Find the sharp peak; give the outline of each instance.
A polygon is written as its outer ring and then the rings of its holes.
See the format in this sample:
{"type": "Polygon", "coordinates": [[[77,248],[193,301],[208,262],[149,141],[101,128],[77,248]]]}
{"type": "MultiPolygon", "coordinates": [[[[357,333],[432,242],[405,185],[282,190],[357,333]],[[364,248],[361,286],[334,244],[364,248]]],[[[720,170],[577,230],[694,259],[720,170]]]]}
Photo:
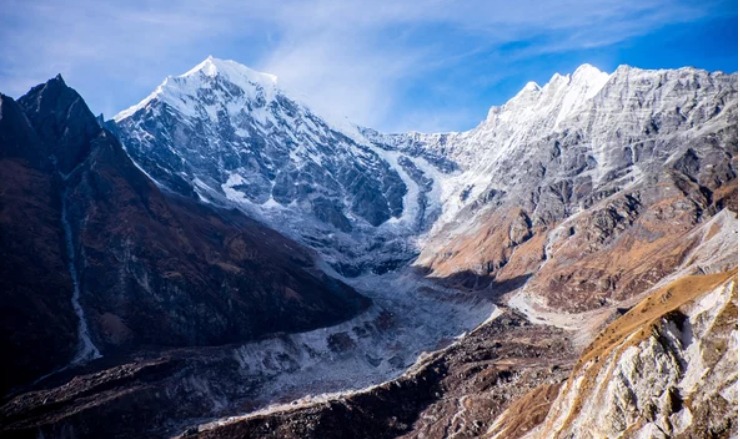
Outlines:
{"type": "Polygon", "coordinates": [[[59,93],[65,93],[72,99],[82,99],[82,98],[77,91],[66,83],[61,74],[57,74],[56,76],[34,86],[18,100],[27,99],[31,96],[35,96],[39,97],[43,95],[55,95],[59,93]]]}
{"type": "MultiPolygon", "coordinates": [[[[550,80],[545,85],[555,82],[565,80],[569,82],[578,79],[582,79],[588,81],[594,80],[594,78],[599,78],[601,83],[609,74],[588,63],[583,63],[572,73],[564,74],[558,73],[554,73],[550,80]]],[[[514,97],[528,94],[537,93],[541,91],[543,87],[538,84],[534,81],[529,81],[524,86],[514,97]]]]}
{"type": "Polygon", "coordinates": [[[170,75],[151,93],[140,102],[120,112],[113,117],[114,122],[119,122],[145,107],[148,103],[157,98],[166,97],[168,92],[177,91],[183,87],[188,88],[192,87],[211,86],[203,81],[204,78],[221,78],[245,90],[249,89],[260,88],[266,92],[269,97],[282,92],[277,83],[277,76],[255,70],[235,61],[222,59],[209,55],[208,57],[183,74],[175,76],[170,75]]]}
{"type": "Polygon", "coordinates": [[[42,83],[41,83],[31,89],[44,89],[49,86],[51,86],[72,89],[66,83],[60,72],[57,75],[53,77],[42,83]]]}
{"type": "Polygon", "coordinates": [[[200,73],[206,76],[213,77],[221,75],[231,78],[236,77],[246,78],[253,81],[266,82],[276,84],[278,77],[272,74],[259,71],[233,60],[218,58],[210,55],[191,69],[178,77],[190,77],[200,73]]]}

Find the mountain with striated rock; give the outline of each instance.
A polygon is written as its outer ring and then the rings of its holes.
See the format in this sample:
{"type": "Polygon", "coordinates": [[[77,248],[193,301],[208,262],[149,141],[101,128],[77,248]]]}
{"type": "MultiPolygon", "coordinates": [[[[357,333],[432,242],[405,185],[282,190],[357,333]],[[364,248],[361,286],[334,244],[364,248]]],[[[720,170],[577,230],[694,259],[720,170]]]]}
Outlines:
{"type": "Polygon", "coordinates": [[[466,271],[499,280],[532,274],[523,297],[566,311],[584,311],[630,298],[674,270],[693,243],[684,237],[691,229],[735,201],[737,166],[737,76],[689,69],[650,71],[621,67],[607,77],[584,65],[572,77],[556,75],[542,89],[529,86],[502,107],[492,109],[486,121],[472,131],[443,138],[436,136],[415,137],[413,147],[444,151],[457,158],[464,172],[444,182],[448,208],[431,232],[415,264],[431,268],[433,275],[445,277],[466,271]]]}
{"type": "Polygon", "coordinates": [[[2,252],[11,256],[3,278],[18,308],[28,330],[15,332],[21,320],[9,320],[5,331],[26,364],[42,365],[28,379],[72,361],[75,365],[2,402],[2,431],[19,437],[96,436],[307,437],[685,437],[730,437],[737,432],[736,316],[737,286],[737,75],[693,69],[645,70],[624,66],[609,74],[585,64],[569,75],[555,74],[544,86],[531,82],[503,106],[492,107],[479,126],[467,132],[389,134],[324,119],[278,86],[277,77],[211,56],[185,74],[167,78],[149,97],[104,123],[103,131],[76,94],[53,80],[15,102],[3,96],[0,136],[8,190],[2,193],[2,252]],[[43,337],[54,345],[45,358],[27,349],[40,341],[30,337],[43,337]],[[52,325],[36,331],[53,311],[52,325]],[[42,262],[29,263],[32,254],[44,254],[42,262]]]}

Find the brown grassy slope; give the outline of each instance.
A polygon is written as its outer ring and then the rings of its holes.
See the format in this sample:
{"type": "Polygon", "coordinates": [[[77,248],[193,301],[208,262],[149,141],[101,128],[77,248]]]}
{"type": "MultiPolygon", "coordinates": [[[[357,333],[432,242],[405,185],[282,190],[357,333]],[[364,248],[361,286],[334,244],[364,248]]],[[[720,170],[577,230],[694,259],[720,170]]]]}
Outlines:
{"type": "Polygon", "coordinates": [[[495,210],[481,218],[482,224],[463,236],[458,236],[439,253],[433,255],[427,254],[421,256],[419,264],[430,267],[435,277],[449,277],[459,272],[468,270],[476,274],[494,277],[500,280],[511,278],[535,270],[542,259],[543,234],[535,235],[537,231],[531,228],[529,217],[521,208],[495,210]],[[511,262],[512,258],[517,258],[520,269],[511,276],[503,276],[499,272],[511,262]],[[521,256],[531,253],[536,256],[532,260],[521,256]],[[534,242],[536,248],[531,248],[534,242]]]}
{"type": "Polygon", "coordinates": [[[509,407],[497,421],[497,424],[484,436],[485,438],[506,439],[515,439],[521,437],[543,422],[548,413],[551,406],[557,397],[562,383],[546,383],[535,388],[513,403],[509,407]]]}
{"type": "MultiPolygon", "coordinates": [[[[630,346],[636,345],[651,335],[662,317],[730,280],[735,280],[735,294],[737,294],[737,268],[729,271],[712,275],[690,276],[680,279],[658,290],[643,300],[627,313],[606,327],[583,352],[565,386],[564,393],[573,386],[576,379],[584,377],[579,390],[579,395],[587,395],[591,393],[598,374],[605,365],[608,358],[614,353],[618,355],[630,346]]],[[[568,425],[578,414],[582,408],[584,401],[579,398],[573,404],[564,425],[568,425]]],[[[545,426],[546,432],[553,426],[545,426]]]]}
{"type": "Polygon", "coordinates": [[[554,252],[552,259],[541,268],[533,278],[530,286],[533,291],[547,291],[547,305],[575,313],[597,308],[611,301],[622,301],[643,292],[679,266],[691,249],[699,243],[698,239],[689,239],[688,235],[695,226],[698,213],[696,206],[688,202],[682,196],[674,196],[660,201],[646,208],[640,215],[616,225],[610,224],[605,229],[598,220],[605,210],[611,212],[623,199],[618,199],[600,211],[592,212],[576,219],[571,226],[574,230],[573,236],[565,239],[554,252]]]}

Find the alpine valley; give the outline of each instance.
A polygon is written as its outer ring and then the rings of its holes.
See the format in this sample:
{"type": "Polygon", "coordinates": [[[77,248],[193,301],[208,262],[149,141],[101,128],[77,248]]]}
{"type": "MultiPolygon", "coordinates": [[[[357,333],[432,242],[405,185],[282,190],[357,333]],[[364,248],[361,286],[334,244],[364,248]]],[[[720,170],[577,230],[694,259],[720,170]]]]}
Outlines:
{"type": "Polygon", "coordinates": [[[737,437],[738,76],[696,69],[644,70],[622,65],[610,74],[585,64],[569,75],[555,74],[544,86],[531,82],[502,106],[492,107],[481,124],[468,132],[390,134],[321,116],[283,90],[274,76],[210,56],[187,73],[166,78],[146,99],[108,120],[93,115],[82,98],[59,75],[17,99],[0,94],[0,346],[3,352],[0,410],[0,436],[9,438],[190,437],[215,438],[452,438],[660,438],[737,437]]]}

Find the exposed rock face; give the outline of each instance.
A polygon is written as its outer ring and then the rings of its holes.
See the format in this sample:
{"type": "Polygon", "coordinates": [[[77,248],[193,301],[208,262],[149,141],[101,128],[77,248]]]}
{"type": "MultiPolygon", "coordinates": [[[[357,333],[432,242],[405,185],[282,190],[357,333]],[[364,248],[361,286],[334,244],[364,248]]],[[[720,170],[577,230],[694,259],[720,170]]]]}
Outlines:
{"type": "Polygon", "coordinates": [[[737,437],[737,269],[733,271],[714,275],[682,278],[651,295],[607,328],[584,353],[541,427],[527,437],[558,438],[646,437],[653,438],[676,437],[737,437]]]}
{"type": "Polygon", "coordinates": [[[62,366],[144,345],[191,346],[251,340],[275,332],[304,330],[335,323],[353,315],[368,306],[368,300],[315,268],[312,254],[297,244],[239,214],[164,193],[133,164],[112,134],[100,128],[80,97],[58,77],[33,89],[16,103],[11,98],[2,97],[2,178],[6,183],[2,195],[2,254],[7,256],[2,281],[9,284],[3,291],[3,343],[10,343],[5,367],[17,374],[4,374],[4,390],[62,366]]]}
{"type": "Polygon", "coordinates": [[[464,172],[443,182],[448,195],[443,216],[434,227],[415,264],[431,268],[433,274],[442,278],[465,271],[499,280],[532,274],[526,290],[548,307],[571,312],[580,312],[625,300],[641,292],[672,272],[695,243],[682,238],[701,222],[707,220],[726,205],[737,185],[737,76],[688,69],[651,71],[622,67],[607,77],[586,66],[567,78],[557,75],[542,88],[530,85],[502,107],[492,109],[487,120],[471,132],[443,135],[391,136],[400,148],[425,148],[448,155],[459,163],[464,172]]]}

